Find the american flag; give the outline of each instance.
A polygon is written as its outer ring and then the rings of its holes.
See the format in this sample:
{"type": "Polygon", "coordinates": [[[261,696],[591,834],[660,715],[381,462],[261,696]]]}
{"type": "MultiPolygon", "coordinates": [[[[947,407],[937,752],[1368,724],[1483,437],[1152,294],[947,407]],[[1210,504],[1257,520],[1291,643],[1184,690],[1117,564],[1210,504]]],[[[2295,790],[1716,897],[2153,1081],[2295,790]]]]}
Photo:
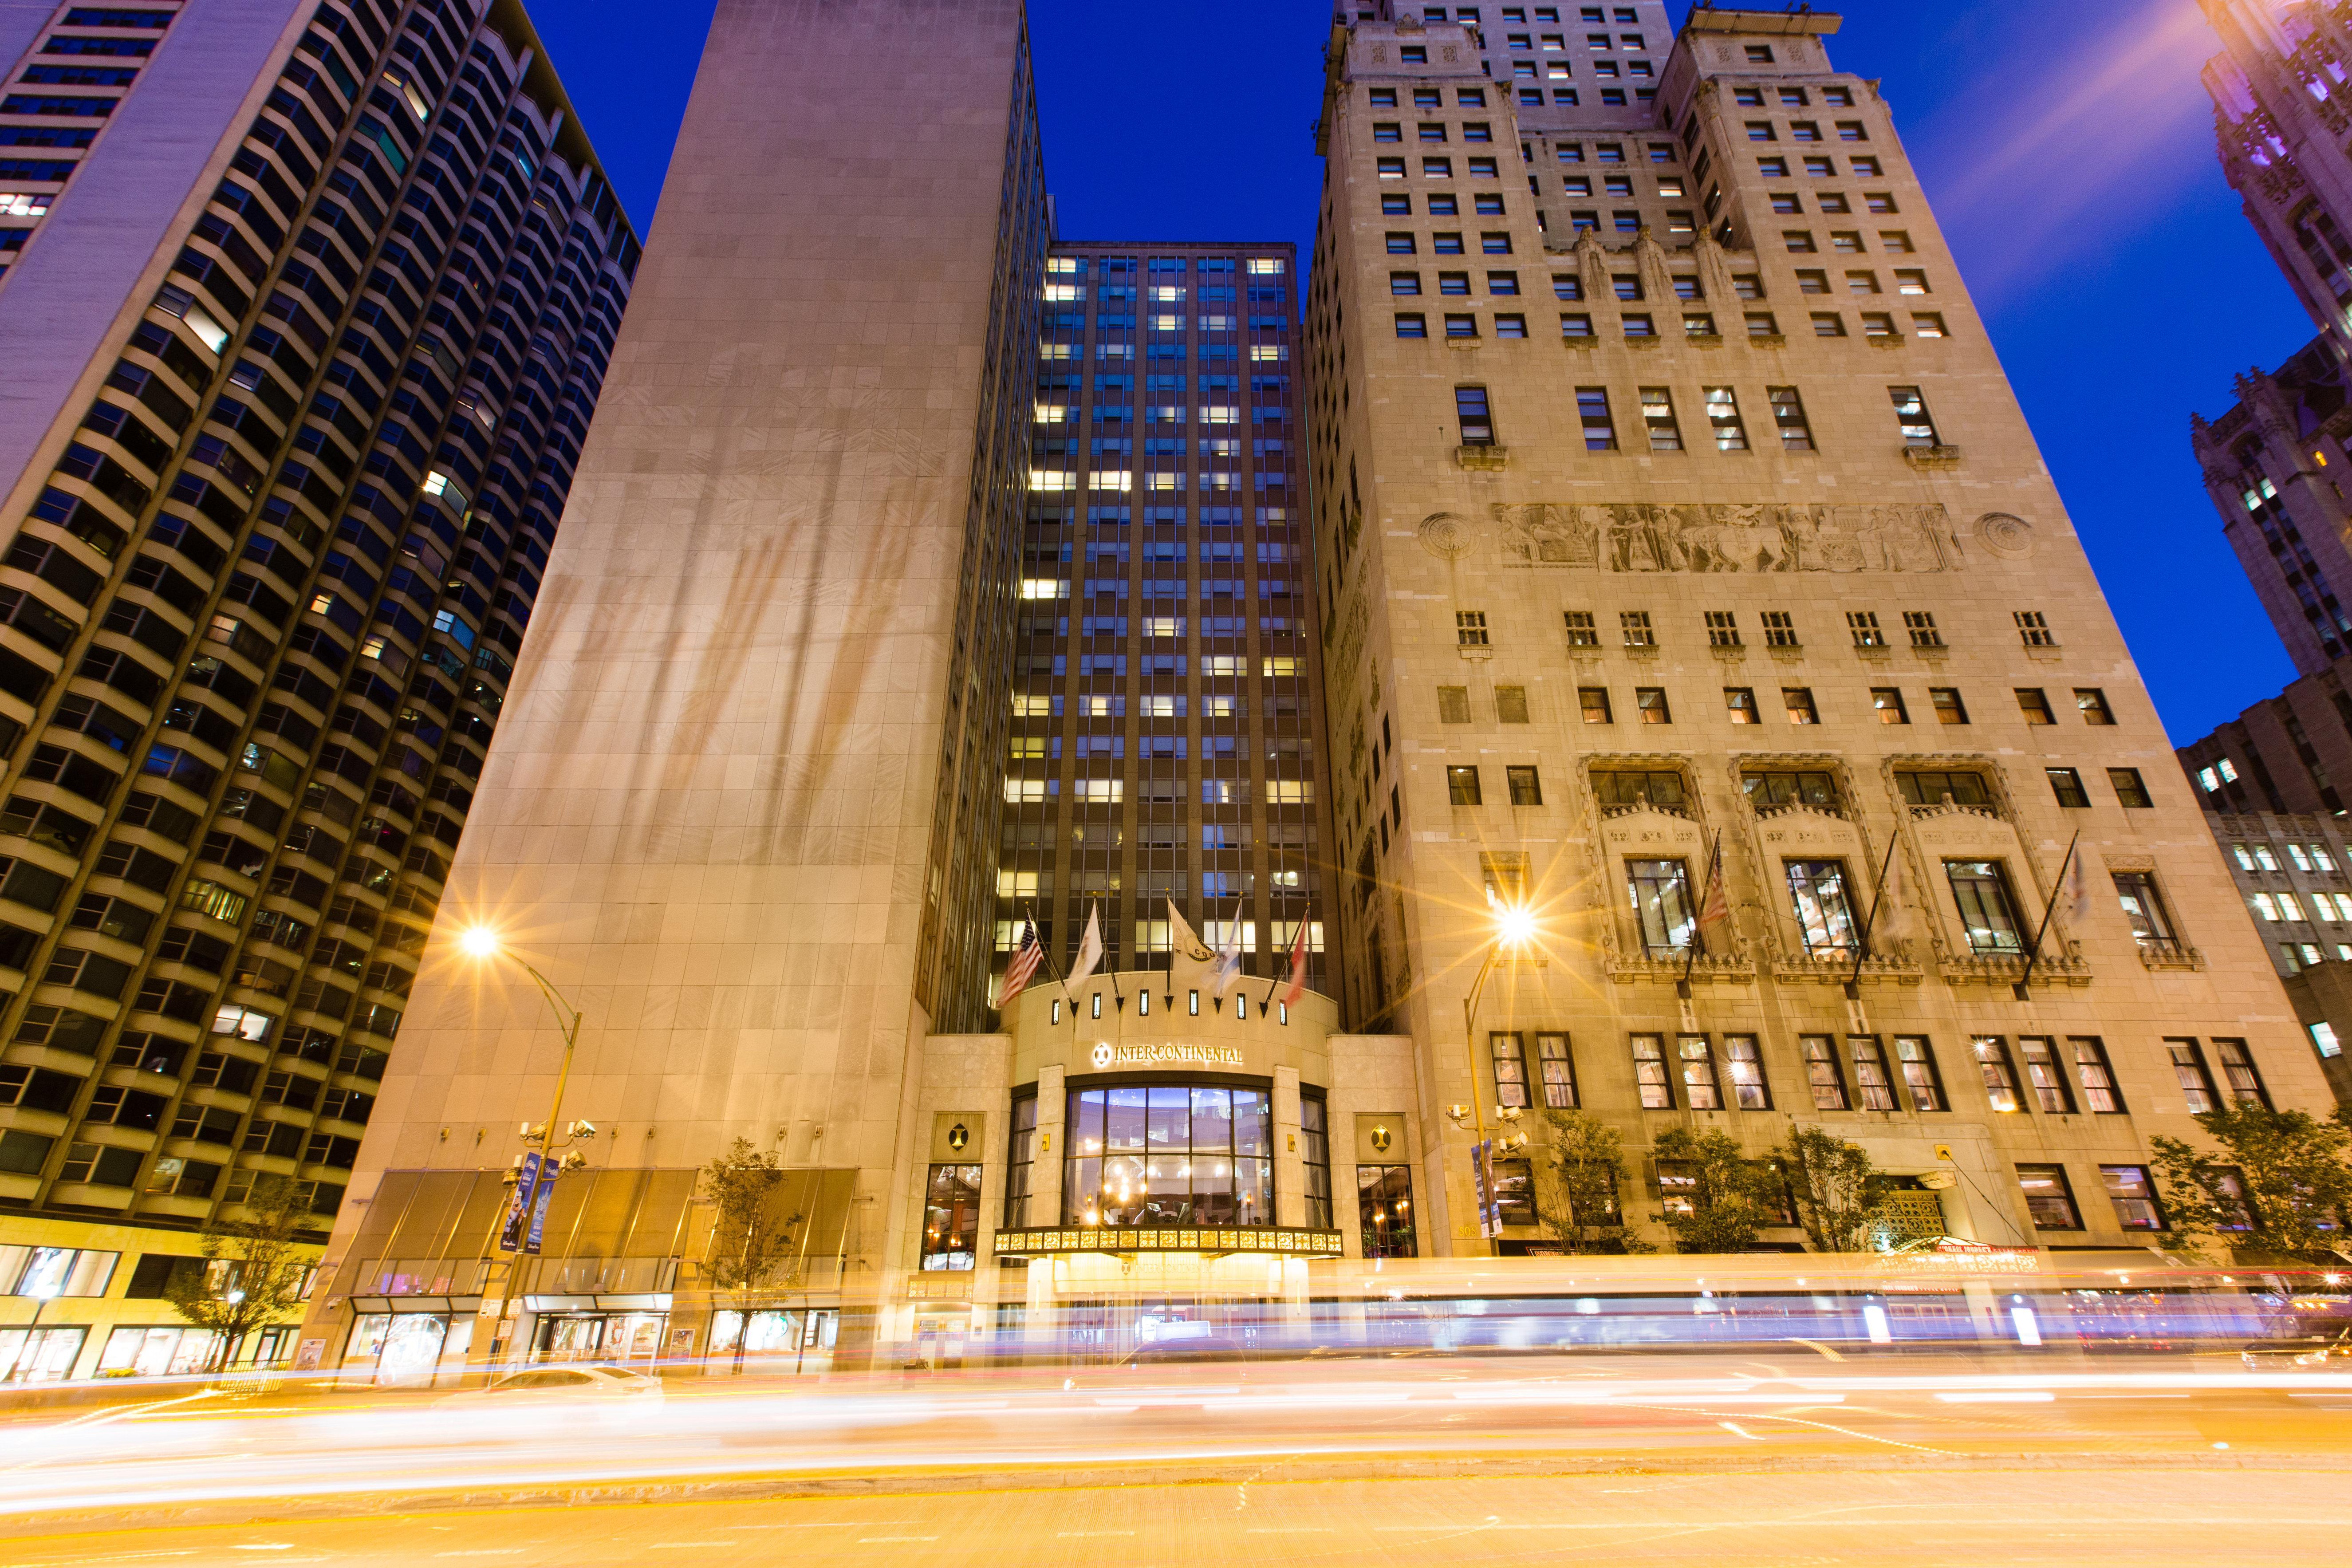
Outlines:
{"type": "Polygon", "coordinates": [[[1042,961],[1044,954],[1034,921],[1024,921],[1022,936],[1004,976],[998,1005],[1000,1010],[1009,1006],[1027,985],[1042,961]]]}
{"type": "Polygon", "coordinates": [[[1729,913],[1720,859],[1720,843],[1718,838],[1716,856],[1711,865],[1703,904],[1696,922],[1699,930],[1704,931],[1728,919],[1729,913]]]}

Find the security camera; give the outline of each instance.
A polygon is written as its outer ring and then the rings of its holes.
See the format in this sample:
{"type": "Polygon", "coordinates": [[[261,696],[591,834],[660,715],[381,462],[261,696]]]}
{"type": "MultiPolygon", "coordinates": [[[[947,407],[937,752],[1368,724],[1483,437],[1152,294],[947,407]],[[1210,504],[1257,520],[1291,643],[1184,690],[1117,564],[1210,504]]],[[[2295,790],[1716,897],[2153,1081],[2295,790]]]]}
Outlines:
{"type": "Polygon", "coordinates": [[[598,1134],[598,1131],[593,1123],[583,1119],[571,1124],[568,1131],[572,1137],[585,1140],[594,1139],[598,1134]]]}

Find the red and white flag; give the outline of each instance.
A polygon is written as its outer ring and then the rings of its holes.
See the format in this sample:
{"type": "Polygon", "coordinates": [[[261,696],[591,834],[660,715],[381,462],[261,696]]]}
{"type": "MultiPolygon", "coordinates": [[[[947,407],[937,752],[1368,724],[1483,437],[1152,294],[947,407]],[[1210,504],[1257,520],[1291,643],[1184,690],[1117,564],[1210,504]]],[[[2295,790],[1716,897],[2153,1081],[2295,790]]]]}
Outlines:
{"type": "Polygon", "coordinates": [[[1029,983],[1042,962],[1044,954],[1034,923],[1033,920],[1024,922],[1023,934],[1006,971],[997,1005],[1000,1010],[1009,1007],[1029,983]]]}
{"type": "Polygon", "coordinates": [[[1702,906],[1697,920],[1697,928],[1702,931],[1728,919],[1729,914],[1718,846],[1718,851],[1711,867],[1702,906]]]}
{"type": "Polygon", "coordinates": [[[1308,921],[1300,920],[1291,954],[1288,982],[1280,998],[1285,1005],[1296,1005],[1307,989],[1308,921]]]}

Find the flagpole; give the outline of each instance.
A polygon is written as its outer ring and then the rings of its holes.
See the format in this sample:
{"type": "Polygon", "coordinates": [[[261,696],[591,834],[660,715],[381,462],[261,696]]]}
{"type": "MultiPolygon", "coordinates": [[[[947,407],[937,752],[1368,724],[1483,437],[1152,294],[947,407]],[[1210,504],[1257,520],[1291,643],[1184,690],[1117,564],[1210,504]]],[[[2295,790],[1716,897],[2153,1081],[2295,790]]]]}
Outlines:
{"type": "Polygon", "coordinates": [[[1692,997],[1691,978],[1701,938],[1700,921],[1707,903],[1711,899],[1719,861],[1722,833],[1718,830],[1711,855],[1707,875],[1702,886],[1699,907],[1693,912],[1692,940],[1687,950],[1685,971],[1677,984],[1678,998],[1687,1001],[1692,997]]]}
{"type": "Polygon", "coordinates": [[[2067,851],[2060,868],[2033,942],[2028,952],[2025,968],[2012,990],[2016,999],[2021,1002],[2031,1002],[2030,983],[2059,897],[2063,890],[2079,843],[2080,832],[2079,828],[2070,840],[2067,851]]]}
{"type": "Polygon", "coordinates": [[[1854,965],[1844,985],[1845,995],[1849,1001],[1859,1001],[1858,982],[1863,964],[1869,955],[1869,943],[1883,900],[1886,880],[1900,839],[1891,838],[1888,851],[1883,861],[1881,874],[1874,889],[1873,903],[1857,942],[1854,965]]]}
{"type": "MultiPolygon", "coordinates": [[[[1053,961],[1050,947],[1043,941],[1041,932],[1037,938],[1040,952],[1056,984],[1062,985],[1066,995],[1067,986],[1057,966],[1053,961]]],[[[1033,905],[1024,905],[1030,925],[1034,930],[1038,926],[1033,905]]],[[[1072,1011],[1075,1022],[1075,1004],[1073,1003],[1072,1011]]]]}

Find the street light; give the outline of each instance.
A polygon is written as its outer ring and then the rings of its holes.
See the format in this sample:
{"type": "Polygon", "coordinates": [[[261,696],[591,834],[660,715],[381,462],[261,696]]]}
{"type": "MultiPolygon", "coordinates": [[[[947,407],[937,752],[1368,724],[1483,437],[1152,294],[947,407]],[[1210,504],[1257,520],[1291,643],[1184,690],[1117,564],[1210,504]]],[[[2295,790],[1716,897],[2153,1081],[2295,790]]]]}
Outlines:
{"type": "MultiPolygon", "coordinates": [[[[1493,903],[1495,928],[1480,969],[1464,1003],[1465,1057],[1469,1069],[1470,1103],[1448,1106],[1448,1115],[1459,1127],[1467,1121],[1475,1147],[1486,1140],[1478,1089],[1479,1070],[1475,1041],[1475,1013],[1484,987],[1498,958],[1517,955],[1537,934],[1538,925],[1534,912],[1524,904],[1493,903]]],[[[1512,1131],[1520,1116],[1519,1108],[1498,1105],[1496,1111],[1499,1125],[1494,1155],[1525,1147],[1528,1134],[1512,1131]]],[[[1492,1181],[1492,1155],[1488,1163],[1488,1179],[1492,1181]]],[[[1489,1238],[1490,1253],[1495,1243],[1489,1238]]]]}
{"type": "Polygon", "coordinates": [[[26,1329],[23,1347],[5,1373],[0,1373],[0,1381],[15,1381],[20,1369],[26,1373],[26,1381],[31,1381],[30,1373],[37,1369],[37,1363],[26,1359],[37,1355],[36,1343],[38,1327],[44,1308],[60,1293],[64,1280],[61,1269],[58,1274],[32,1283],[26,1292],[35,1301],[33,1313],[26,1329]]]}
{"type": "MultiPolygon", "coordinates": [[[[496,929],[478,924],[460,934],[459,948],[468,956],[481,962],[506,956],[517,964],[533,980],[557,1017],[565,1046],[548,1119],[536,1129],[527,1122],[522,1125],[521,1141],[541,1146],[542,1178],[546,1173],[546,1162],[561,1145],[554,1139],[583,1016],[534,966],[510,952],[496,929]]],[[[528,1234],[530,1214],[522,1215],[523,1233],[518,1236],[515,1258],[502,1282],[497,1312],[492,1321],[492,1349],[511,1301],[528,1234]]],[[[586,1162],[575,1148],[565,1152],[556,1165],[559,1172],[581,1169],[586,1162]]],[[[583,1121],[572,1124],[567,1143],[594,1138],[594,1126],[583,1121]]]]}

